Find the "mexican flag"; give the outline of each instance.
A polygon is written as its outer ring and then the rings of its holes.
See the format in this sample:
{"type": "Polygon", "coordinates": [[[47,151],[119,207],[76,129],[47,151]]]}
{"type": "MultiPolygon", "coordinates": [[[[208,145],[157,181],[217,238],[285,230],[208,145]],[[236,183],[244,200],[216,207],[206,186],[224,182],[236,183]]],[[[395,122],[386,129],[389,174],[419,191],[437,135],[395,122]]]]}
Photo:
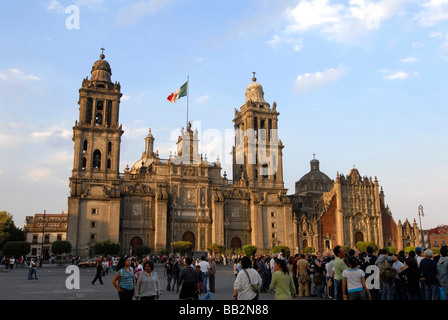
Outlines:
{"type": "Polygon", "coordinates": [[[166,99],[172,103],[176,103],[175,102],[182,97],[187,96],[188,84],[188,80],[187,82],[174,92],[170,94],[166,99]]]}

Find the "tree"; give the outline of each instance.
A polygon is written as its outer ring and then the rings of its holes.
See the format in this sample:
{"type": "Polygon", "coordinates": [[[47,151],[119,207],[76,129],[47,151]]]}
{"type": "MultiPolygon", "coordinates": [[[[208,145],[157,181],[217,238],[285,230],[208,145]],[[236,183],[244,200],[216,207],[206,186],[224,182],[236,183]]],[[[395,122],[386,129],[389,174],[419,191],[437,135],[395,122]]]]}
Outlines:
{"type": "Polygon", "coordinates": [[[374,252],[378,251],[378,246],[372,241],[368,241],[364,242],[360,241],[356,243],[356,248],[361,252],[367,252],[367,247],[372,247],[374,252]]]}
{"type": "Polygon", "coordinates": [[[72,246],[70,242],[66,241],[54,241],[52,244],[51,248],[51,252],[59,256],[60,264],[61,266],[62,262],[62,258],[61,255],[65,253],[70,253],[72,249],[72,246]]]}
{"type": "Polygon", "coordinates": [[[405,253],[408,254],[409,254],[410,251],[414,251],[415,252],[416,247],[412,246],[409,246],[405,248],[405,253]]]}
{"type": "Polygon", "coordinates": [[[171,243],[173,250],[173,252],[179,253],[182,255],[184,255],[192,251],[193,245],[191,242],[185,241],[177,241],[179,242],[175,242],[171,243]]]}
{"type": "Polygon", "coordinates": [[[282,250],[283,249],[285,253],[286,256],[290,255],[290,248],[287,246],[282,245],[278,245],[273,248],[272,253],[277,254],[275,253],[280,253],[282,250]]]}
{"type": "Polygon", "coordinates": [[[305,253],[310,253],[308,254],[313,253],[315,252],[315,248],[313,247],[306,247],[304,250],[305,253]]]}
{"type": "Polygon", "coordinates": [[[6,242],[11,241],[25,241],[25,232],[21,229],[16,227],[13,220],[13,216],[9,213],[5,211],[0,211],[0,249],[1,251],[6,242]]]}
{"type": "Polygon", "coordinates": [[[119,254],[120,250],[120,246],[118,243],[112,242],[109,238],[107,241],[101,242],[97,242],[94,247],[94,250],[95,254],[100,254],[105,256],[110,255],[115,255],[119,254]]]}
{"type": "Polygon", "coordinates": [[[225,251],[225,247],[222,245],[217,244],[215,243],[211,243],[206,249],[214,255],[216,255],[218,253],[223,254],[225,251]]]}
{"type": "Polygon", "coordinates": [[[243,246],[243,253],[247,256],[252,257],[250,256],[255,256],[256,253],[258,249],[257,248],[255,245],[248,244],[248,245],[243,246]]]}
{"type": "Polygon", "coordinates": [[[137,246],[135,250],[136,255],[140,257],[140,258],[144,255],[151,253],[151,248],[147,246],[143,245],[139,245],[141,246],[137,246]]]}
{"type": "Polygon", "coordinates": [[[392,254],[396,253],[396,249],[395,248],[391,246],[387,246],[387,247],[382,248],[387,251],[387,252],[392,254]]]}
{"type": "Polygon", "coordinates": [[[31,244],[27,242],[23,241],[9,241],[4,245],[3,250],[3,254],[6,256],[12,257],[12,256],[16,257],[25,256],[31,251],[31,244]]]}

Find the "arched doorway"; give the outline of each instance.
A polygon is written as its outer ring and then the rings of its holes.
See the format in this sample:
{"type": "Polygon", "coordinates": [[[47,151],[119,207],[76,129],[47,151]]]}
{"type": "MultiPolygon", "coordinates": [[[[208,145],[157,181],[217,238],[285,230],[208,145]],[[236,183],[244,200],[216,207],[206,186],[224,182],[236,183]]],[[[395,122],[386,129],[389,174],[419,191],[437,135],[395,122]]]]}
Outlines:
{"type": "Polygon", "coordinates": [[[365,241],[363,239],[363,233],[359,231],[355,233],[355,246],[356,244],[356,243],[365,241]]]}
{"type": "Polygon", "coordinates": [[[233,237],[235,238],[232,238],[231,243],[231,248],[234,249],[240,249],[242,246],[241,239],[237,237],[233,237]]]}
{"type": "Polygon", "coordinates": [[[137,247],[143,245],[143,241],[140,237],[136,236],[131,239],[130,244],[132,252],[132,254],[134,254],[137,247]]]}
{"type": "Polygon", "coordinates": [[[305,238],[302,242],[302,247],[304,251],[308,246],[308,240],[306,239],[305,238]]]}
{"type": "Polygon", "coordinates": [[[196,247],[195,240],[195,236],[193,232],[190,231],[186,231],[182,236],[182,241],[184,241],[192,243],[193,247],[193,249],[194,251],[196,247]]]}

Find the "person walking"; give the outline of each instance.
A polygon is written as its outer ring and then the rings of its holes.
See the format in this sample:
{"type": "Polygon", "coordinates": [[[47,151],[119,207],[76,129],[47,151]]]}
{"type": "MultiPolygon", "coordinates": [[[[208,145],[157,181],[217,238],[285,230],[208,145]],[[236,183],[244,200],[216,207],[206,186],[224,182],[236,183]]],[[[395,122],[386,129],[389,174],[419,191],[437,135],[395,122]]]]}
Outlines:
{"type": "Polygon", "coordinates": [[[258,272],[251,268],[251,261],[249,257],[244,256],[241,260],[242,271],[238,273],[234,283],[233,300],[258,300],[259,296],[259,291],[262,285],[262,280],[258,272]],[[254,290],[253,286],[254,286],[259,290],[254,290]]]}
{"type": "Polygon", "coordinates": [[[168,278],[167,279],[167,285],[166,289],[167,291],[171,291],[171,284],[173,276],[173,264],[172,259],[173,258],[169,257],[167,262],[164,267],[164,277],[168,278]]]}
{"type": "Polygon", "coordinates": [[[207,289],[209,276],[210,264],[206,261],[206,257],[205,256],[201,256],[201,262],[197,263],[200,268],[203,275],[203,279],[202,283],[203,291],[204,293],[208,291],[207,289]]]}
{"type": "Polygon", "coordinates": [[[154,265],[152,261],[146,261],[143,265],[143,271],[139,276],[137,281],[135,290],[136,294],[135,296],[136,300],[154,300],[159,299],[160,295],[160,284],[158,276],[156,272],[154,272],[154,265]]]}
{"type": "Polygon", "coordinates": [[[259,274],[262,280],[262,284],[261,293],[265,293],[268,292],[269,287],[267,284],[267,271],[268,273],[267,267],[265,261],[265,256],[261,256],[259,260],[258,261],[258,266],[257,271],[259,274]]]}
{"type": "Polygon", "coordinates": [[[134,284],[135,284],[134,270],[131,266],[131,259],[128,255],[124,255],[120,260],[117,265],[117,269],[116,274],[112,282],[112,283],[117,290],[120,300],[132,300],[134,296],[135,288],[134,284]]]}
{"type": "Polygon", "coordinates": [[[349,268],[343,270],[342,275],[343,280],[342,281],[343,300],[371,300],[371,296],[369,291],[366,285],[365,278],[365,272],[358,268],[358,259],[354,256],[350,256],[348,259],[349,264],[349,268]]]}
{"type": "Polygon", "coordinates": [[[273,275],[269,289],[270,293],[276,288],[275,296],[275,300],[291,300],[291,297],[296,297],[296,288],[292,276],[289,271],[286,262],[286,260],[282,259],[276,259],[274,269],[276,270],[273,275]]]}
{"type": "Polygon", "coordinates": [[[215,257],[211,257],[209,263],[210,267],[209,272],[209,283],[210,291],[213,293],[215,293],[215,284],[216,266],[215,257]]]}
{"type": "Polygon", "coordinates": [[[176,258],[174,258],[172,274],[173,281],[173,285],[171,289],[173,291],[174,291],[177,284],[180,272],[181,267],[180,260],[178,257],[176,258]]]}
{"type": "Polygon", "coordinates": [[[31,258],[29,266],[29,269],[28,280],[32,280],[34,275],[35,278],[34,279],[39,279],[37,278],[36,265],[36,261],[35,263],[34,258],[31,258]]]}
{"type": "Polygon", "coordinates": [[[96,280],[99,280],[100,284],[103,284],[102,277],[104,271],[103,268],[103,262],[100,260],[98,260],[96,264],[96,274],[94,278],[91,283],[93,285],[95,284],[96,280]]]}
{"type": "Polygon", "coordinates": [[[308,297],[310,296],[310,288],[309,284],[310,278],[309,274],[310,266],[307,260],[306,259],[304,254],[300,254],[300,258],[297,262],[298,291],[298,295],[299,297],[303,297],[303,292],[305,288],[305,296],[308,297]]]}
{"type": "Polygon", "coordinates": [[[192,267],[193,259],[190,257],[185,258],[184,267],[180,272],[179,277],[177,283],[176,293],[178,293],[181,286],[182,288],[179,295],[179,299],[184,300],[198,300],[198,294],[199,290],[198,285],[199,281],[198,280],[198,276],[196,270],[192,267]]]}

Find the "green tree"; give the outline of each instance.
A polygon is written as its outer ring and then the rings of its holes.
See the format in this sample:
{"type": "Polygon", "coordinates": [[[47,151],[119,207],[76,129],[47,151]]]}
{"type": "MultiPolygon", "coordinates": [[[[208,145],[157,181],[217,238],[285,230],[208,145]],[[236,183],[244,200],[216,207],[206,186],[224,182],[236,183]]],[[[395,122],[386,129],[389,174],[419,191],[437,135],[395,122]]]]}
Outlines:
{"type": "Polygon", "coordinates": [[[95,254],[100,254],[105,256],[110,255],[115,255],[119,254],[120,250],[120,246],[118,243],[112,242],[109,238],[108,240],[101,242],[97,242],[94,247],[94,250],[95,254]]]}
{"type": "Polygon", "coordinates": [[[415,248],[417,247],[411,246],[405,248],[405,253],[408,254],[409,254],[410,251],[414,251],[415,253],[415,248]]]}
{"type": "Polygon", "coordinates": [[[215,243],[211,243],[206,249],[214,255],[216,255],[218,253],[223,254],[225,251],[225,247],[222,245],[217,244],[215,243]]]}
{"type": "Polygon", "coordinates": [[[247,256],[252,257],[250,256],[255,256],[256,253],[258,249],[257,248],[255,245],[248,244],[248,245],[243,246],[243,253],[247,256]]]}
{"type": "Polygon", "coordinates": [[[151,253],[151,248],[147,246],[143,245],[139,245],[141,246],[137,246],[135,250],[136,255],[140,257],[140,258],[144,255],[151,253]]]}
{"type": "Polygon", "coordinates": [[[65,253],[70,253],[72,249],[72,246],[70,242],[66,241],[54,241],[52,244],[51,248],[51,252],[59,256],[60,266],[62,263],[62,255],[65,253]]]}
{"type": "Polygon", "coordinates": [[[372,247],[374,252],[378,251],[378,247],[373,241],[369,241],[363,242],[359,241],[361,242],[356,243],[356,248],[361,252],[365,252],[367,251],[367,247],[372,247]]]}
{"type": "Polygon", "coordinates": [[[21,229],[16,227],[13,220],[13,216],[9,213],[5,211],[0,211],[0,251],[3,247],[8,241],[25,241],[25,232],[21,229]]]}
{"type": "Polygon", "coordinates": [[[277,254],[275,253],[279,253],[283,250],[282,249],[285,251],[285,255],[287,256],[290,255],[290,248],[288,246],[278,245],[273,248],[272,253],[277,254]]]}
{"type": "Polygon", "coordinates": [[[171,243],[173,250],[173,252],[178,253],[179,253],[182,255],[184,255],[192,251],[193,245],[191,242],[185,241],[177,241],[179,242],[175,242],[171,243]]]}
{"type": "Polygon", "coordinates": [[[12,256],[16,257],[25,256],[31,251],[31,244],[27,242],[23,241],[9,241],[4,245],[3,250],[3,254],[8,257],[12,257],[12,256]]]}
{"type": "Polygon", "coordinates": [[[315,252],[315,248],[313,247],[306,247],[304,250],[305,253],[310,253],[308,254],[313,253],[315,252]]]}
{"type": "Polygon", "coordinates": [[[387,247],[382,248],[387,251],[387,252],[392,254],[396,253],[396,249],[395,248],[391,246],[387,246],[387,247]]]}

